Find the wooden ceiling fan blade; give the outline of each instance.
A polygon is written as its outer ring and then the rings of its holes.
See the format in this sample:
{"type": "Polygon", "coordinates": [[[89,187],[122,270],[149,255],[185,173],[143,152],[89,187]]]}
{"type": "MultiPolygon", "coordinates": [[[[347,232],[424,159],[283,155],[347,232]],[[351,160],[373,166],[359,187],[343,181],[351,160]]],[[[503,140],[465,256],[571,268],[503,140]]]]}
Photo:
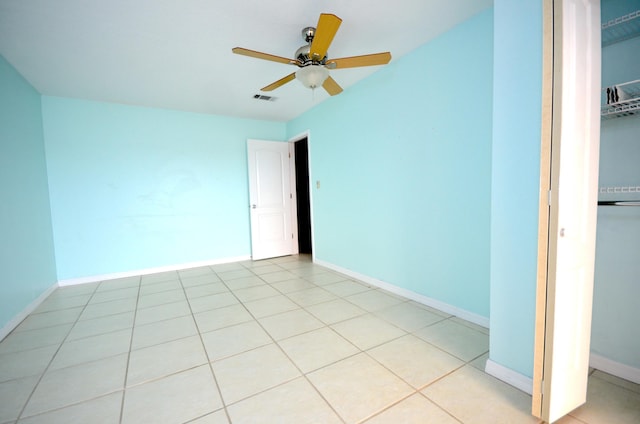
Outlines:
{"type": "Polygon", "coordinates": [[[274,55],[269,54],[251,50],[239,47],[232,48],[233,53],[251,57],[266,60],[287,64],[292,64],[296,66],[297,62],[296,60],[274,55]]]}
{"type": "Polygon", "coordinates": [[[390,52],[382,52],[384,53],[371,54],[359,56],[331,59],[328,61],[326,66],[331,69],[340,69],[369,66],[382,65],[389,63],[391,56],[390,52]]]}
{"type": "Polygon", "coordinates": [[[332,96],[339,94],[344,90],[340,87],[340,86],[333,78],[329,76],[325,81],[323,84],[323,88],[332,96]]]}
{"type": "Polygon", "coordinates": [[[271,91],[295,79],[295,72],[294,72],[278,80],[273,83],[262,88],[261,87],[261,91],[271,91]]]}
{"type": "Polygon", "coordinates": [[[321,14],[319,18],[314,37],[310,47],[310,56],[312,60],[320,61],[324,58],[331,43],[342,22],[340,18],[332,14],[321,14]]]}

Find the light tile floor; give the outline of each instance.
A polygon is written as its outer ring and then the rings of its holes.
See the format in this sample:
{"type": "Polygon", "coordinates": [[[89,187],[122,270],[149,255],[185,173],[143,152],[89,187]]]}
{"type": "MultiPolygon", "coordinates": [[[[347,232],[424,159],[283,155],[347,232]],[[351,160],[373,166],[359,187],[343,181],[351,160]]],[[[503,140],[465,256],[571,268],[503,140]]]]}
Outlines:
{"type": "MultiPolygon", "coordinates": [[[[529,413],[531,397],[482,372],[488,353],[488,330],[310,263],[308,256],[295,256],[256,262],[246,262],[120,279],[58,289],[0,343],[0,424],[9,423],[237,423],[538,423],[529,413]]],[[[562,420],[561,424],[640,423],[640,386],[595,371],[590,378],[588,403],[562,420]]]]}

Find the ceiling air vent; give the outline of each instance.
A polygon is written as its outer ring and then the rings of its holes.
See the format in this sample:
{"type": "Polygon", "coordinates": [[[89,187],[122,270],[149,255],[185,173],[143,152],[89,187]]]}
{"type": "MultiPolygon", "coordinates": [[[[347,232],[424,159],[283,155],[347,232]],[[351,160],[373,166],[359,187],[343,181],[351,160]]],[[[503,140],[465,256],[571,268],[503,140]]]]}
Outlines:
{"type": "Polygon", "coordinates": [[[268,101],[275,101],[276,99],[276,97],[259,94],[255,94],[253,97],[254,99],[268,101]]]}

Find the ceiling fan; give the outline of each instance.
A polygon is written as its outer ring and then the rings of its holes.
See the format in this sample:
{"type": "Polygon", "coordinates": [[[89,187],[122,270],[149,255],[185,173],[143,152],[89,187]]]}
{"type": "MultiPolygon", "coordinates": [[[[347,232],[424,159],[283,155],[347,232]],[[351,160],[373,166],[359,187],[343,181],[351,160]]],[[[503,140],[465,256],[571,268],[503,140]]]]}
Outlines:
{"type": "Polygon", "coordinates": [[[329,75],[329,70],[379,65],[387,64],[391,59],[391,54],[387,52],[358,56],[330,59],[327,55],[327,51],[334,37],[342,22],[340,18],[332,14],[321,14],[316,27],[307,27],[302,30],[303,39],[308,43],[297,50],[294,59],[282,57],[238,47],[232,49],[233,53],[286,64],[299,66],[298,70],[262,88],[261,91],[271,91],[295,79],[299,80],[305,87],[313,89],[322,86],[331,96],[336,95],[343,91],[339,84],[329,75]]]}

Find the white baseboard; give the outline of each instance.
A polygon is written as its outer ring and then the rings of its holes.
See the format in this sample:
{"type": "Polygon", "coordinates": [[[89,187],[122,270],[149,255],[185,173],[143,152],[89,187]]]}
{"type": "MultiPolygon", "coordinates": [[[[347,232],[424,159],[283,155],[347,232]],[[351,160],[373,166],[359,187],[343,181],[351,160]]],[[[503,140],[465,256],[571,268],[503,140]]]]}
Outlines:
{"type": "Polygon", "coordinates": [[[614,361],[597,354],[591,353],[590,356],[590,366],[593,368],[640,385],[640,369],[614,361]]]}
{"type": "Polygon", "coordinates": [[[481,326],[485,328],[489,328],[489,319],[482,316],[431,298],[380,280],[350,270],[315,258],[314,262],[320,265],[340,273],[401,296],[452,315],[481,326]]]}
{"type": "Polygon", "coordinates": [[[29,304],[1,328],[0,329],[0,342],[14,329],[32,312],[59,286],[56,284],[54,284],[46,290],[37,298],[29,304]]]}
{"type": "Polygon", "coordinates": [[[527,377],[509,368],[503,366],[489,359],[487,359],[485,367],[485,372],[490,375],[522,391],[530,395],[533,393],[533,382],[532,378],[527,377]]]}
{"type": "MultiPolygon", "coordinates": [[[[634,383],[640,384],[640,369],[616,362],[591,352],[590,357],[590,366],[593,368],[634,383]]],[[[528,394],[532,394],[533,383],[532,379],[488,359],[485,368],[485,372],[514,387],[528,394]]]]}
{"type": "Polygon", "coordinates": [[[219,259],[185,263],[145,269],[115,273],[76,278],[61,280],[57,283],[60,287],[82,284],[91,283],[122,278],[138,276],[171,271],[176,271],[206,266],[211,266],[243,261],[252,259],[250,255],[242,256],[219,259]]]}

